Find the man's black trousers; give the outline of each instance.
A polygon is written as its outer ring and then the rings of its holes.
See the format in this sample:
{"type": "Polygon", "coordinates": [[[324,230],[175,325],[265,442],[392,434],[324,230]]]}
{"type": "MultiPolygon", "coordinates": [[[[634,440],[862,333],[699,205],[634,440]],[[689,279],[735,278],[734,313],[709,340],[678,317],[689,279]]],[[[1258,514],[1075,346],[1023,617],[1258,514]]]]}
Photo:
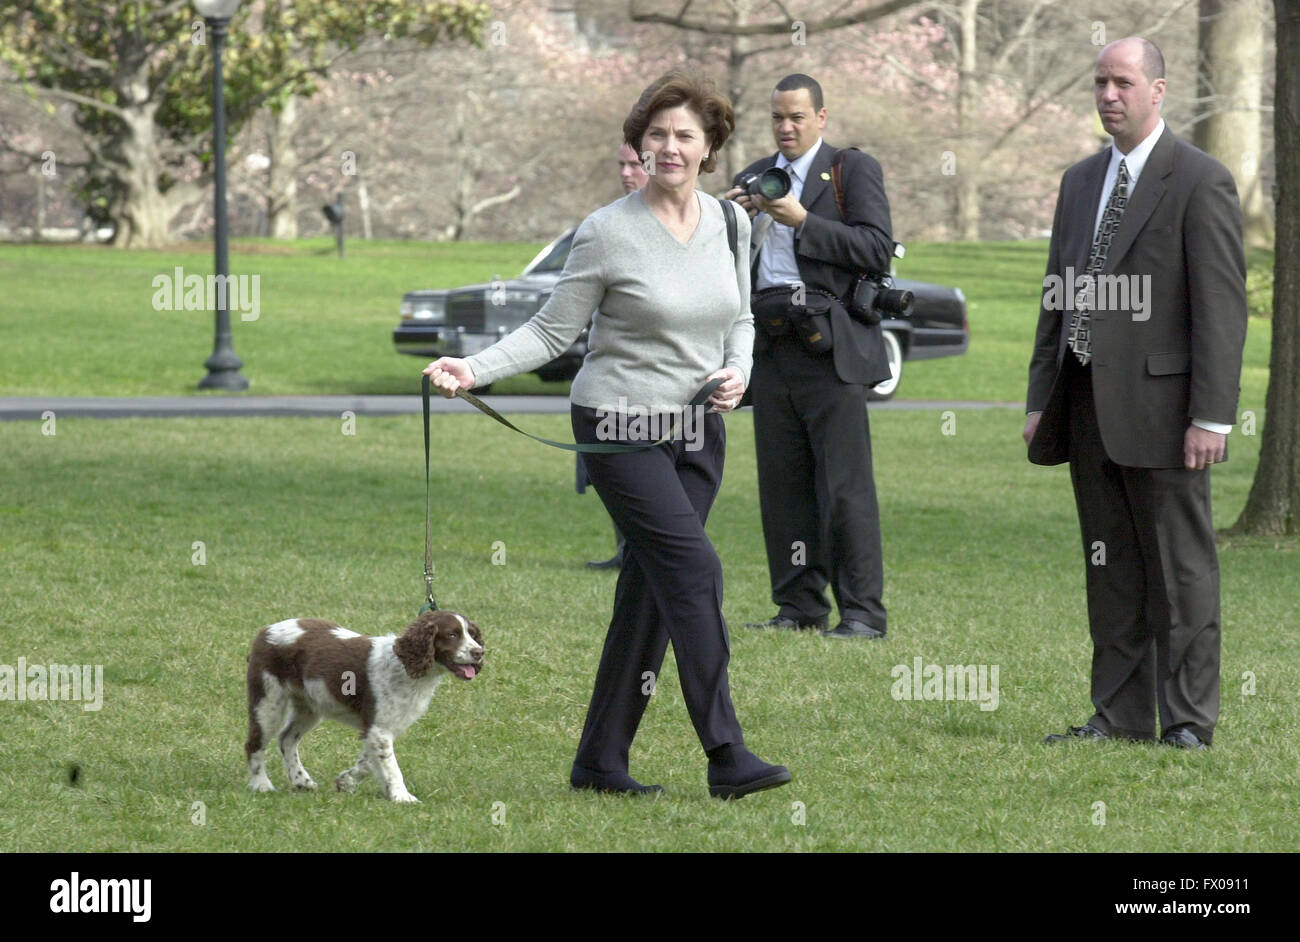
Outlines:
{"type": "Polygon", "coordinates": [[[755,351],[752,384],[760,505],[773,597],[781,615],[805,621],[826,617],[830,607],[823,590],[830,584],[842,619],[854,619],[884,632],[887,626],[883,601],[883,568],[880,520],[874,481],[865,385],[841,382],[830,354],[812,355],[792,336],[768,338],[767,349],[755,351]]]}
{"type": "Polygon", "coordinates": [[[1205,743],[1211,743],[1220,705],[1220,605],[1219,572],[1211,514],[1209,470],[1135,468],[1117,465],[1107,457],[1096,417],[1092,367],[1082,367],[1068,350],[1063,365],[1069,419],[1070,463],[1085,557],[1088,610],[1093,649],[1090,693],[1096,712],[1089,722],[1112,735],[1135,739],[1154,739],[1157,719],[1162,732],[1185,725],[1205,743]]]}

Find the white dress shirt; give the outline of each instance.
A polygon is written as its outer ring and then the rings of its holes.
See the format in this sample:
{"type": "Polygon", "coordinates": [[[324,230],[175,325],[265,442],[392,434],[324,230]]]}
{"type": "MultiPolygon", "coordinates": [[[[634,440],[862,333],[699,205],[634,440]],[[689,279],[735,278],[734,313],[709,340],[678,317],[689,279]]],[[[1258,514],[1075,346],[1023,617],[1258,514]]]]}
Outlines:
{"type": "Polygon", "coordinates": [[[1094,223],[1094,238],[1118,176],[1118,170],[1121,159],[1125,162],[1130,180],[1129,189],[1130,198],[1135,190],[1138,180],[1155,145],[1166,126],[1161,118],[1154,130],[1127,154],[1121,153],[1113,141],[1110,149],[1111,157],[1103,184],[1102,191],[1094,223]]]}
{"type": "MultiPolygon", "coordinates": [[[[772,220],[765,240],[760,251],[756,286],[759,290],[770,287],[797,283],[801,281],[796,258],[794,244],[796,229],[772,220]]],[[[820,136],[815,144],[793,162],[788,161],[784,155],[779,155],[774,166],[786,169],[793,179],[791,193],[796,200],[800,200],[808,173],[822,142],[820,136]]],[[[759,224],[759,217],[755,217],[755,226],[759,224]]]]}

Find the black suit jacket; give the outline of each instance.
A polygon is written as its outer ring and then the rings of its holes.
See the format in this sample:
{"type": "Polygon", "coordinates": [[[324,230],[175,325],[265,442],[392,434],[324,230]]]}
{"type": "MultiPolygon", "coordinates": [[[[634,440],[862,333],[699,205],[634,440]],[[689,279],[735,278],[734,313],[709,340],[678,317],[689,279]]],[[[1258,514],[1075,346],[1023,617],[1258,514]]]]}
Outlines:
{"type": "MultiPolygon", "coordinates": [[[[1092,376],[1098,426],[1109,459],[1122,466],[1156,468],[1183,468],[1183,439],[1191,418],[1235,424],[1246,322],[1245,273],[1241,212],[1234,181],[1222,164],[1177,138],[1167,126],[1150,154],[1124,212],[1107,255],[1103,274],[1123,276],[1130,289],[1129,307],[1091,312],[1092,376]]],[[[1044,412],[1028,452],[1032,463],[1057,464],[1069,460],[1068,421],[1061,389],[1062,364],[1067,352],[1070,310],[1061,310],[1064,292],[1052,295],[1053,276],[1063,284],[1086,269],[1111,150],[1107,149],[1067,169],[1060,187],[1029,380],[1027,410],[1044,412]]]]}
{"type": "MultiPolygon", "coordinates": [[[[857,150],[847,149],[841,166],[845,216],[840,215],[830,175],[831,162],[839,151],[823,140],[812,162],[800,199],[809,216],[795,238],[795,255],[801,281],[806,287],[827,290],[844,300],[858,271],[889,272],[893,250],[890,213],[879,162],[857,150]]],[[[835,311],[832,319],[833,359],[837,375],[843,382],[873,385],[891,377],[879,324],[871,328],[849,317],[845,311],[835,311]]],[[[734,187],[745,173],[760,173],[776,164],[777,153],[750,164],[733,182],[734,187]]],[[[756,333],[756,350],[765,349],[768,339],[761,330],[756,333]]],[[[753,291],[757,292],[757,263],[752,267],[753,291]]]]}

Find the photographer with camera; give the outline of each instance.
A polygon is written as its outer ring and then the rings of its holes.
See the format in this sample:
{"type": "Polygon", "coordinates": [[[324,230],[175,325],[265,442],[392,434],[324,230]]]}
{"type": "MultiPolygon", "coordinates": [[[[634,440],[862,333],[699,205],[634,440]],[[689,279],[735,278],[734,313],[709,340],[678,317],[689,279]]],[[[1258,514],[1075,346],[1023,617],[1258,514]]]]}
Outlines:
{"type": "Polygon", "coordinates": [[[782,79],[772,95],[772,125],[778,153],[753,163],[738,175],[725,196],[736,200],[754,219],[751,242],[755,339],[752,384],[761,513],[776,616],[751,628],[826,629],[830,607],[824,591],[829,583],[840,612],[840,623],[824,635],[834,638],[883,638],[886,632],[880,523],[873,473],[866,400],[866,389],[890,377],[872,282],[858,275],[887,273],[895,247],[880,163],[857,149],[835,149],[820,138],[828,117],[819,83],[807,75],[795,74],[782,79]],[[776,197],[785,188],[777,169],[789,175],[790,191],[776,197]]]}

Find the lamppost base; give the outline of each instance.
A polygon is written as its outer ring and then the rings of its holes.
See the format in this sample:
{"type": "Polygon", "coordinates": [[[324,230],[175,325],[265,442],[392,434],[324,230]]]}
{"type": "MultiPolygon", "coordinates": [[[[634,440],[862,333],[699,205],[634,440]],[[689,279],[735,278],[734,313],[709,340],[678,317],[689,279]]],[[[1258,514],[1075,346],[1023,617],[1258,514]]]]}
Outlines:
{"type": "Polygon", "coordinates": [[[229,391],[243,391],[249,387],[249,380],[237,372],[212,372],[198,383],[198,389],[215,389],[229,391]]]}
{"type": "Polygon", "coordinates": [[[240,391],[249,388],[249,380],[241,374],[242,360],[231,351],[224,354],[215,353],[204,363],[209,372],[198,384],[198,389],[216,389],[230,391],[240,391]]]}

